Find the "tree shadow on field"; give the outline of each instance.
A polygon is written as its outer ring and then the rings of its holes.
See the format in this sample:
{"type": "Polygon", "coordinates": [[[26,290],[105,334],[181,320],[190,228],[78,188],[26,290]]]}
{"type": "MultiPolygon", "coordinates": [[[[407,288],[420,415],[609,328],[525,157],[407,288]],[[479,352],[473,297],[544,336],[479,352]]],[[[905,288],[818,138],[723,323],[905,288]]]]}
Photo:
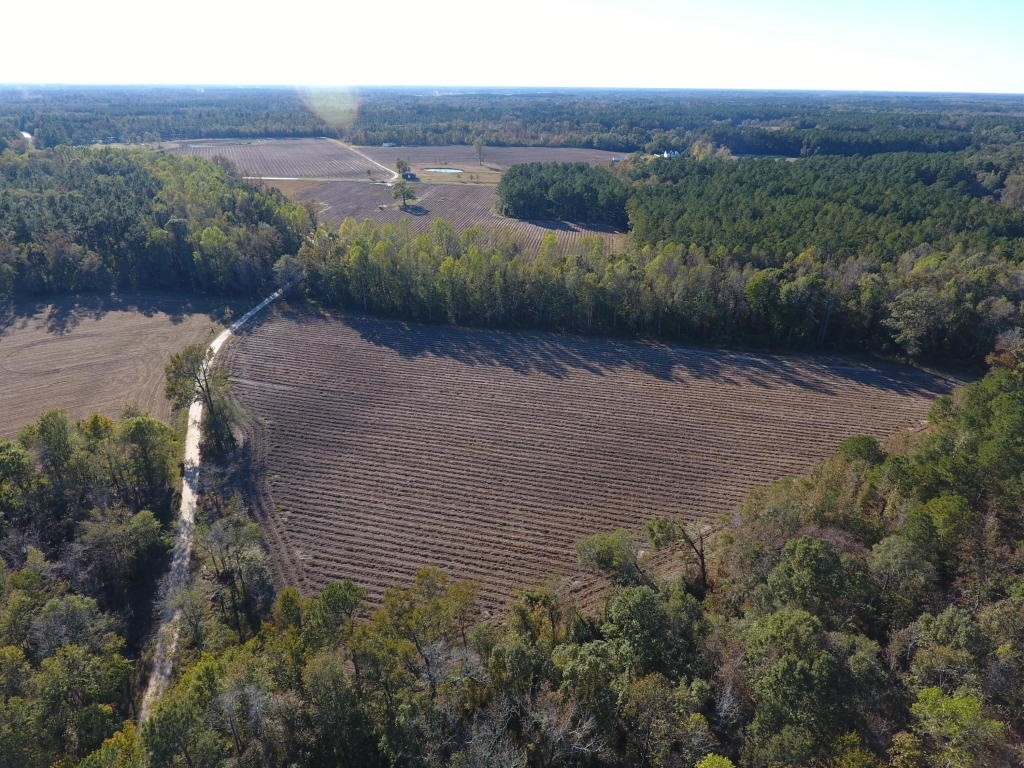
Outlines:
{"type": "Polygon", "coordinates": [[[623,234],[623,230],[604,224],[591,224],[579,222],[548,220],[532,220],[524,220],[530,224],[546,230],[561,232],[599,233],[606,234],[623,234]]]}
{"type": "Polygon", "coordinates": [[[673,346],[662,343],[535,332],[477,330],[460,327],[425,325],[358,315],[344,315],[342,320],[368,342],[411,359],[427,356],[448,358],[470,366],[501,366],[523,374],[541,374],[560,379],[581,372],[602,376],[622,370],[636,371],[659,380],[683,383],[706,379],[727,386],[755,386],[766,390],[788,385],[819,394],[838,395],[843,384],[856,384],[900,394],[912,394],[933,397],[947,393],[960,382],[911,367],[877,361],[861,362],[836,357],[781,356],[673,346]]]}
{"type": "Polygon", "coordinates": [[[424,216],[429,214],[430,210],[420,205],[407,205],[398,209],[402,212],[414,216],[424,216]]]}
{"type": "Polygon", "coordinates": [[[112,296],[92,294],[42,298],[20,301],[0,307],[0,337],[13,330],[31,325],[44,327],[49,334],[62,335],[69,333],[79,326],[83,320],[98,320],[111,312],[136,312],[146,317],[166,315],[171,323],[179,324],[192,314],[205,314],[212,320],[222,323],[230,322],[231,317],[246,311],[251,301],[200,296],[190,296],[161,293],[136,293],[112,296]]]}
{"type": "Polygon", "coordinates": [[[546,230],[565,232],[574,232],[579,231],[579,227],[569,222],[550,220],[525,220],[530,224],[546,230]]]}

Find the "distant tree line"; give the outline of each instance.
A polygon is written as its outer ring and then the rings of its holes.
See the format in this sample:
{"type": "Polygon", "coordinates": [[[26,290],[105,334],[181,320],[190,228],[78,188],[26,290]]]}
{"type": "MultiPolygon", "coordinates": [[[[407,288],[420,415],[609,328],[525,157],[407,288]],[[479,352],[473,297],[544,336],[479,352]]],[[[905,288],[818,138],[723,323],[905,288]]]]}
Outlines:
{"type": "Polygon", "coordinates": [[[276,190],[254,187],[217,164],[151,152],[62,147],[58,149],[0,154],[0,300],[21,297],[146,289],[212,293],[222,295],[258,295],[273,285],[273,265],[283,254],[295,252],[312,225],[313,216],[305,207],[289,202],[276,190]]]}
{"type": "Polygon", "coordinates": [[[340,137],[358,144],[468,145],[479,139],[490,146],[527,145],[600,148],[619,152],[684,150],[696,141],[709,141],[738,155],[807,156],[817,154],[863,155],[898,151],[935,152],[1013,144],[1024,137],[1020,97],[925,94],[836,94],[705,91],[453,89],[440,94],[434,89],[369,88],[334,94],[327,92],[305,94],[289,88],[52,87],[0,88],[0,148],[19,139],[21,129],[34,135],[37,147],[104,142],[140,142],[203,137],[340,137]]]}
{"type": "Polygon", "coordinates": [[[721,247],[738,256],[743,254],[760,266],[774,266],[811,247],[831,258],[862,257],[878,263],[890,262],[922,243],[948,249],[957,245],[994,250],[1017,262],[1024,260],[1024,207],[1021,194],[1024,160],[1015,154],[939,153],[893,153],[863,157],[815,157],[787,163],[774,159],[735,158],[700,141],[685,154],[669,158],[631,158],[614,171],[572,163],[530,163],[511,167],[497,187],[499,213],[524,219],[563,219],[624,227],[626,220],[636,242],[651,245],[669,241],[708,248],[721,247]]]}
{"type": "Polygon", "coordinates": [[[1024,136],[1020,97],[977,96],[664,91],[532,91],[454,90],[439,94],[432,90],[376,89],[361,92],[359,116],[344,135],[357,144],[470,144],[477,138],[492,146],[533,145],[597,148],[620,152],[682,150],[704,139],[738,154],[800,156],[819,154],[862,155],[898,151],[931,152],[1016,143],[1024,136]]]}
{"type": "Polygon", "coordinates": [[[134,143],[202,137],[312,137],[337,134],[304,101],[294,89],[272,88],[194,88],[140,86],[108,87],[30,86],[14,88],[0,87],[0,126],[7,124],[31,134],[37,147],[54,147],[62,144],[77,145],[100,143],[134,143]]]}
{"type": "MultiPolygon", "coordinates": [[[[999,333],[1020,324],[1020,265],[1024,258],[1024,161],[1015,153],[894,153],[861,157],[820,156],[788,162],[775,159],[734,158],[703,141],[679,157],[628,160],[614,172],[596,168],[584,173],[571,164],[524,164],[507,172],[498,188],[498,211],[523,218],[547,217],[602,221],[608,199],[621,206],[623,197],[597,193],[610,187],[625,196],[631,243],[622,253],[597,257],[601,249],[582,249],[546,273],[562,285],[535,298],[528,288],[506,322],[583,330],[627,330],[676,340],[811,349],[899,352],[913,358],[978,363],[999,333]],[[626,187],[606,183],[617,175],[630,184],[626,187]]],[[[486,310],[493,317],[504,305],[497,302],[486,310]]],[[[534,262],[520,269],[527,273],[539,270],[534,262]]]]}

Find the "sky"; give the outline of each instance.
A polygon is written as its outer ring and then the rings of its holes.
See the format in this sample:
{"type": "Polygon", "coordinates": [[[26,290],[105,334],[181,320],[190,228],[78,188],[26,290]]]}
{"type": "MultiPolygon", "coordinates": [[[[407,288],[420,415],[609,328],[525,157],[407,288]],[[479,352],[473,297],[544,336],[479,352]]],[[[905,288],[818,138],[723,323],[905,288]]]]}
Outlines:
{"type": "Polygon", "coordinates": [[[37,4],[23,0],[4,8],[0,66],[0,83],[199,84],[330,86],[387,85],[785,89],[1024,93],[1024,0],[588,0],[429,0],[246,2],[231,0],[178,0],[168,4],[141,0],[55,0],[37,4]]]}

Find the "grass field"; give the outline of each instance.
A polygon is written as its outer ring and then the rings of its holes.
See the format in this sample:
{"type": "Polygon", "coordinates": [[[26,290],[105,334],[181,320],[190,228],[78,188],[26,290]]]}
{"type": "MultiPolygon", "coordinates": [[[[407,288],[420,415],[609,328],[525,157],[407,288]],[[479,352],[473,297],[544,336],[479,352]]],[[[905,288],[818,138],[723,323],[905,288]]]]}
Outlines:
{"type": "Polygon", "coordinates": [[[751,489],[784,475],[801,472],[831,453],[845,437],[865,433],[883,437],[920,423],[933,399],[951,383],[914,369],[840,361],[749,355],[548,334],[509,333],[422,326],[356,316],[316,316],[300,312],[273,317],[233,343],[228,353],[238,399],[259,424],[253,433],[266,471],[259,514],[275,557],[278,577],[312,592],[330,580],[350,578],[368,588],[373,602],[389,584],[408,581],[417,568],[436,565],[454,576],[479,580],[485,604],[497,608],[519,588],[558,576],[570,591],[585,589],[588,581],[575,571],[574,542],[589,534],[621,526],[636,529],[657,513],[708,521],[734,508],[751,489]]]}
{"type": "Polygon", "coordinates": [[[126,405],[137,405],[165,421],[171,416],[164,394],[164,367],[171,354],[187,344],[206,341],[216,328],[224,306],[198,300],[153,296],[134,296],[118,300],[66,299],[54,304],[20,305],[0,322],[0,439],[9,439],[46,409],[60,407],[77,419],[98,411],[115,418],[126,405]]]}

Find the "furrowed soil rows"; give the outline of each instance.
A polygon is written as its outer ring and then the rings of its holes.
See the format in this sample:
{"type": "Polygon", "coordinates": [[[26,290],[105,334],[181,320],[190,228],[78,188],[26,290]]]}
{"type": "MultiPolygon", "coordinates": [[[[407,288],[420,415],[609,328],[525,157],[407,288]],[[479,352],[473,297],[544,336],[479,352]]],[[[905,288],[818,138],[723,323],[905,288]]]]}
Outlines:
{"type": "Polygon", "coordinates": [[[500,170],[506,170],[513,165],[534,162],[582,162],[599,165],[609,165],[626,157],[625,153],[591,149],[546,147],[496,147],[484,146],[479,160],[473,145],[446,145],[442,146],[387,147],[371,146],[358,146],[358,150],[385,166],[393,167],[397,159],[404,159],[414,166],[436,165],[458,167],[471,174],[481,167],[490,167],[500,170]]]}
{"type": "Polygon", "coordinates": [[[363,179],[388,177],[385,171],[349,149],[341,143],[325,138],[267,140],[200,140],[184,142],[172,150],[178,154],[197,156],[210,160],[220,156],[231,162],[244,177],[259,178],[363,179]]]}
{"type": "Polygon", "coordinates": [[[96,411],[115,418],[126,405],[135,404],[164,420],[170,420],[170,409],[164,395],[164,367],[171,354],[188,344],[203,342],[221,327],[212,317],[220,314],[219,308],[186,300],[151,297],[126,297],[119,301],[81,304],[74,300],[38,307],[20,306],[0,327],[0,439],[9,439],[48,408],[64,408],[72,419],[83,418],[96,411]]]}
{"type": "Polygon", "coordinates": [[[578,591],[589,584],[576,574],[574,544],[582,536],[619,527],[636,529],[658,513],[709,522],[735,507],[752,488],[788,474],[803,472],[855,433],[884,437],[920,423],[933,399],[953,383],[911,368],[830,360],[760,356],[545,334],[510,333],[412,325],[358,316],[324,317],[301,313],[277,316],[233,342],[228,354],[238,400],[260,424],[265,464],[262,520],[272,530],[278,574],[289,574],[307,591],[315,591],[328,581],[349,578],[368,588],[375,603],[389,584],[408,582],[418,568],[436,565],[455,577],[477,579],[485,604],[496,609],[518,589],[559,577],[575,577],[578,591]]]}

